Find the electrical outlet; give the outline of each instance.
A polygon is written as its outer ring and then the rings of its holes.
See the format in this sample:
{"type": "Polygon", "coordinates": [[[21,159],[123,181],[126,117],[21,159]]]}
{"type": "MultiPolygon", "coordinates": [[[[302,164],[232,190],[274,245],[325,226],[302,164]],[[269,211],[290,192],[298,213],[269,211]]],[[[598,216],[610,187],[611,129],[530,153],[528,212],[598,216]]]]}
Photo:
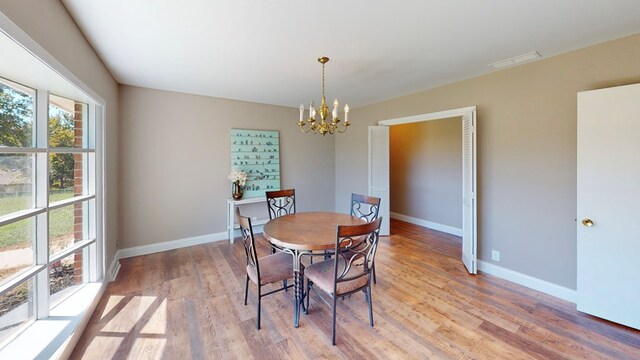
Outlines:
{"type": "Polygon", "coordinates": [[[494,261],[498,261],[499,263],[500,259],[500,252],[495,250],[492,250],[492,260],[494,261]]]}

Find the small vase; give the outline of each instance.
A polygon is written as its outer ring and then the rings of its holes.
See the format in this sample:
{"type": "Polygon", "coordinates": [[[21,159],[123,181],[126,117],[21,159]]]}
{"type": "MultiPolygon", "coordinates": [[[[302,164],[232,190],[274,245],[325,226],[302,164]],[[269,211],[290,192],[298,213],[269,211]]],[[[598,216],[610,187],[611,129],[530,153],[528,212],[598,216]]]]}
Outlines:
{"type": "Polygon", "coordinates": [[[237,181],[232,183],[232,196],[234,200],[240,200],[243,196],[243,188],[237,181]]]}

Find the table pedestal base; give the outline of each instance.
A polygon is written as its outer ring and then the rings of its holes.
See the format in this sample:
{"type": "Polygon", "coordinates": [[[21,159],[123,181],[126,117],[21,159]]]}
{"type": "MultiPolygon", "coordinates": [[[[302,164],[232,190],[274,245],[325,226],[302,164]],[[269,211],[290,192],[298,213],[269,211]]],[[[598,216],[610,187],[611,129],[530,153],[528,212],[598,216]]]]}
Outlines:
{"type": "Polygon", "coordinates": [[[299,325],[300,309],[305,309],[304,300],[305,295],[304,290],[304,271],[301,265],[301,260],[302,256],[312,254],[308,251],[291,249],[282,249],[282,251],[292,255],[293,265],[294,296],[294,307],[293,324],[296,329],[299,325]]]}

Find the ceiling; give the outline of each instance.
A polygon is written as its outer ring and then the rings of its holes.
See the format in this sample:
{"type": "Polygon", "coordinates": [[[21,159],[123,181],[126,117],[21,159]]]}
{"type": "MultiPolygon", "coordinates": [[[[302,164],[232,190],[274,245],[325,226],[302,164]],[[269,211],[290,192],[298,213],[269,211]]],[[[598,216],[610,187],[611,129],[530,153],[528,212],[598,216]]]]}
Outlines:
{"type": "Polygon", "coordinates": [[[316,60],[322,55],[332,59],[326,66],[326,93],[328,102],[336,97],[350,103],[351,108],[427,89],[494,71],[488,64],[536,50],[543,58],[640,32],[640,0],[454,0],[348,1],[326,0],[322,2],[287,0],[255,1],[186,0],[178,1],[119,0],[62,0],[82,31],[119,83],[151,88],[295,107],[313,100],[319,103],[321,88],[321,66],[316,60]]]}

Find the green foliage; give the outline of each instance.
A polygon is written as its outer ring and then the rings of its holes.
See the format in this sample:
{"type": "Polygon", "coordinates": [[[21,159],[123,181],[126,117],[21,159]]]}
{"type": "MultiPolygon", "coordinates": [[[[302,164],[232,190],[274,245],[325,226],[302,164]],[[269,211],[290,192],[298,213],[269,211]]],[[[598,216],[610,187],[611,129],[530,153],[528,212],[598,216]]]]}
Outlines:
{"type": "Polygon", "coordinates": [[[0,146],[4,146],[27,147],[32,145],[33,113],[34,99],[29,95],[18,91],[10,87],[0,83],[0,146]]]}
{"type": "MultiPolygon", "coordinates": [[[[63,147],[70,148],[74,146],[74,119],[73,115],[59,110],[57,111],[50,111],[49,122],[49,143],[50,147],[63,147]]],[[[73,154],[50,154],[50,184],[54,185],[57,180],[57,188],[65,188],[65,184],[69,184],[67,180],[72,184],[74,172],[74,161],[73,154]]]]}

